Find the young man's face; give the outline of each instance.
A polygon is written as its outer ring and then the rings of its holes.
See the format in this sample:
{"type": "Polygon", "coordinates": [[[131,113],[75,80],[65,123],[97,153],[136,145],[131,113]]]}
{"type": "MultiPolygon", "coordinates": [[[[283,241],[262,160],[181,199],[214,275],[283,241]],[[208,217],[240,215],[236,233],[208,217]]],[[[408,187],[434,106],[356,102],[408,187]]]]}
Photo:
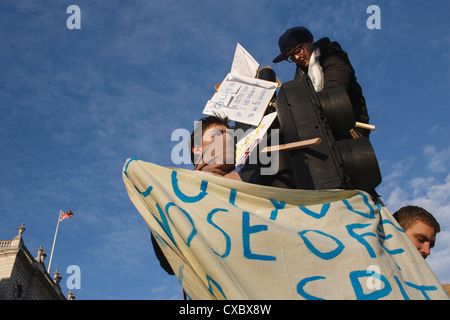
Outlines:
{"type": "Polygon", "coordinates": [[[412,226],[408,228],[405,232],[424,258],[425,259],[430,253],[430,248],[434,247],[436,232],[435,234],[434,228],[423,222],[418,219],[412,226]]]}
{"type": "Polygon", "coordinates": [[[204,131],[202,138],[202,145],[203,149],[208,145],[214,141],[217,137],[221,137],[228,130],[227,126],[226,126],[222,124],[213,124],[204,131]]]}
{"type": "Polygon", "coordinates": [[[196,145],[192,149],[193,153],[196,155],[202,155],[203,150],[217,138],[222,138],[222,135],[225,134],[228,129],[228,127],[222,124],[213,124],[207,128],[203,134],[202,139],[202,145],[201,147],[196,145]]]}
{"type": "Polygon", "coordinates": [[[313,39],[308,41],[300,44],[291,49],[287,54],[287,55],[292,61],[293,62],[302,67],[308,67],[312,52],[314,51],[314,43],[313,39]]]}

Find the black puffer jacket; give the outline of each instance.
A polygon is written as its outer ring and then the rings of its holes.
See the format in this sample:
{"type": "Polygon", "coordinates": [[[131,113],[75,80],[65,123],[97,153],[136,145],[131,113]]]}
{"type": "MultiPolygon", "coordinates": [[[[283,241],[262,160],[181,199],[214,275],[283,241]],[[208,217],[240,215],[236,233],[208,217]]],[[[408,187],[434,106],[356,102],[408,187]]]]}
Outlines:
{"type": "MultiPolygon", "coordinates": [[[[356,120],[357,122],[369,123],[369,118],[365,99],[362,93],[362,90],[356,79],[355,72],[350,62],[347,54],[337,42],[330,42],[329,38],[325,37],[315,42],[315,47],[320,47],[320,59],[319,64],[321,65],[324,76],[324,85],[323,90],[331,89],[341,86],[345,88],[352,104],[356,120]]],[[[295,78],[299,77],[302,71],[306,73],[308,72],[308,68],[297,66],[295,78]]],[[[357,128],[355,129],[364,136],[369,136],[370,132],[371,131],[363,129],[357,128]]]]}

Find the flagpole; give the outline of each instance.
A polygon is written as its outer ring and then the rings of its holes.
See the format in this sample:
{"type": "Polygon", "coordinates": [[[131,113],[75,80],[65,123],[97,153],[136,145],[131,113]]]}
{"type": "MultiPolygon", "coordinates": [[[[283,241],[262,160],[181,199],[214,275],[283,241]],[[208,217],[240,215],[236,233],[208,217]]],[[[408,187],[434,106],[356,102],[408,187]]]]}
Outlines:
{"type": "Polygon", "coordinates": [[[61,219],[60,220],[61,214],[61,210],[60,213],[58,215],[58,220],[54,237],[51,253],[49,263],[47,272],[50,273],[51,264],[52,260],[53,253],[56,240],[58,230],[60,221],[61,219]]]}

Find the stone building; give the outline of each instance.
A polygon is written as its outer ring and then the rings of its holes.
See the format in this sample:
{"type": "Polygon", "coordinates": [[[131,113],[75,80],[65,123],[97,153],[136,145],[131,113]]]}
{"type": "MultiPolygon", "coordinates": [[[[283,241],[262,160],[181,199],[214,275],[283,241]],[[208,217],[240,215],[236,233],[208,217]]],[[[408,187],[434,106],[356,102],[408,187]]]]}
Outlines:
{"type": "Polygon", "coordinates": [[[23,224],[18,229],[19,231],[17,236],[11,240],[0,240],[0,300],[71,300],[75,298],[72,292],[68,292],[68,298],[63,294],[59,284],[62,278],[59,272],[53,273],[53,279],[46,270],[44,262],[46,253],[42,246],[37,250],[37,257],[33,258],[32,254],[27,249],[21,236],[25,230],[23,224]]]}

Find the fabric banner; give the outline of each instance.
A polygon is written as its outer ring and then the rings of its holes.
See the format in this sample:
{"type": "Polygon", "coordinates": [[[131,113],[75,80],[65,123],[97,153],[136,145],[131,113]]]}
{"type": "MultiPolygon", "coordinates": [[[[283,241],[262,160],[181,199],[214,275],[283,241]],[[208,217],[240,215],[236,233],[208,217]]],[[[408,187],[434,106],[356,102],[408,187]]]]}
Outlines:
{"type": "Polygon", "coordinates": [[[203,172],[163,167],[135,159],[128,159],[124,166],[123,177],[129,197],[148,225],[187,295],[193,299],[448,299],[447,295],[434,274],[402,229],[381,202],[376,202],[366,193],[356,190],[295,190],[262,186],[228,179],[203,172]]]}

